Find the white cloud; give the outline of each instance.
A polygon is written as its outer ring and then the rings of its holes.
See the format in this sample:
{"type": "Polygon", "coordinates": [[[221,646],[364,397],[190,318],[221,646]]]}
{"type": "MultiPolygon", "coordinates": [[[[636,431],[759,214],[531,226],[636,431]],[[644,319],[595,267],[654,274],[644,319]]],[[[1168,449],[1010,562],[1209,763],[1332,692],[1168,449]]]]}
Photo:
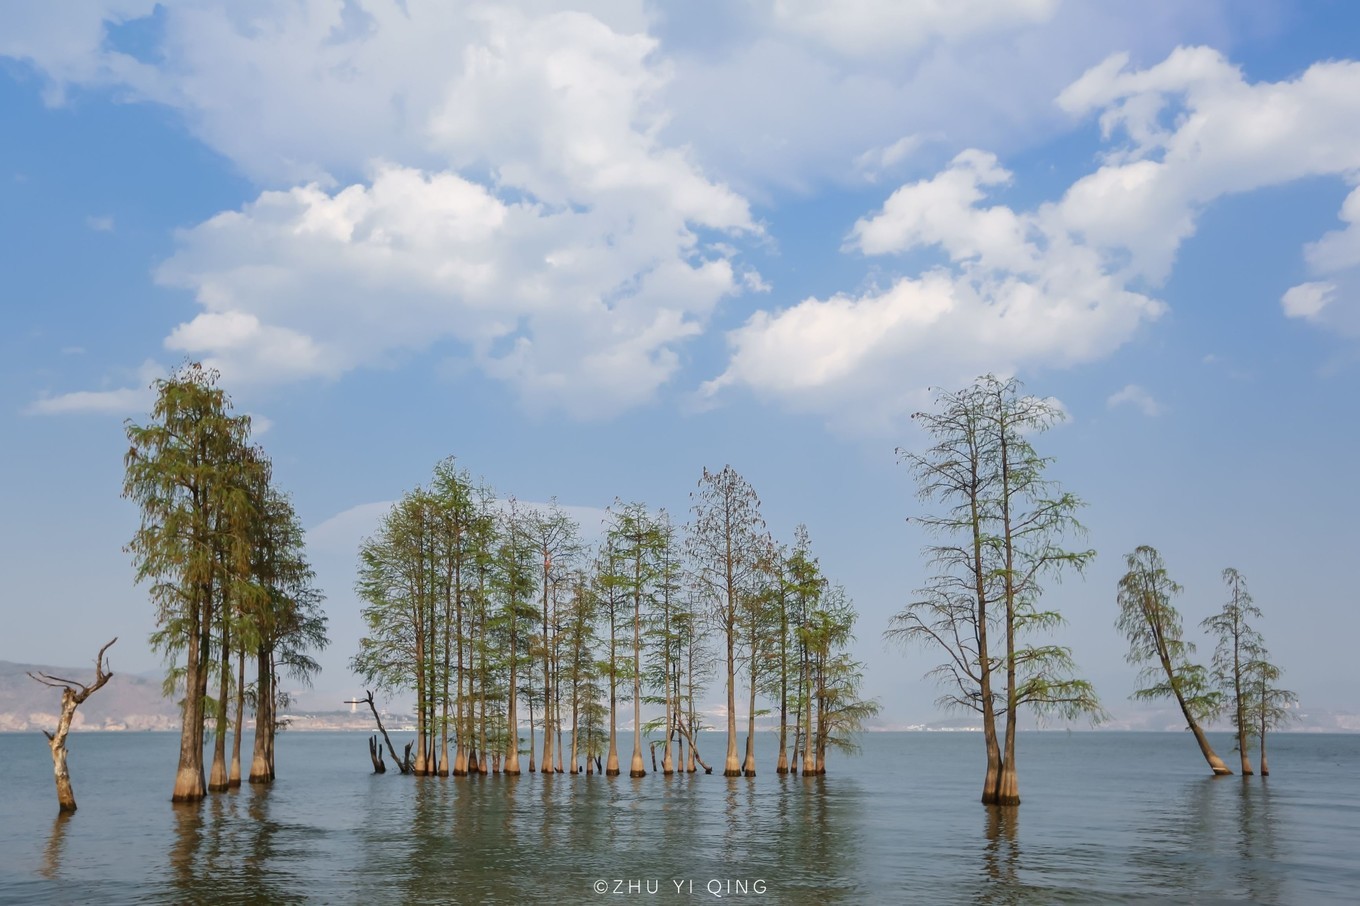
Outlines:
{"type": "MultiPolygon", "coordinates": [[[[396,501],[377,501],[352,506],[326,519],[307,530],[307,543],[311,550],[324,553],[354,555],[365,539],[375,534],[396,501]]],[[[558,509],[578,524],[582,539],[588,543],[598,542],[609,513],[605,508],[580,505],[558,505],[558,509]]],[[[548,513],[554,504],[517,500],[516,505],[521,513],[548,513]]],[[[492,504],[504,512],[509,506],[508,499],[497,499],[492,504]]]]}
{"type": "MultiPolygon", "coordinates": [[[[102,414],[132,416],[143,415],[150,410],[156,400],[150,384],[156,379],[165,376],[165,367],[152,360],[146,360],[132,373],[136,386],[112,388],[94,391],[77,391],[54,395],[42,395],[24,409],[26,415],[102,414]]],[[[127,378],[126,372],[122,377],[127,378]]]]}
{"type": "Polygon", "coordinates": [[[1142,324],[1156,319],[1166,308],[1161,302],[1131,289],[1108,273],[1101,255],[1063,231],[1049,204],[1027,213],[985,204],[986,188],[1007,183],[1011,177],[990,154],[966,150],[937,176],[903,186],[875,214],[856,222],[846,246],[875,256],[938,247],[950,262],[916,277],[900,277],[886,290],[806,300],[782,312],[760,312],[728,336],[733,356],[726,371],[702,389],[711,398],[728,386],[744,386],[797,410],[819,413],[848,429],[887,433],[920,403],[930,383],[961,383],[988,371],[1013,373],[1023,367],[1075,365],[1100,359],[1126,342],[1142,324]]]}
{"type": "Polygon", "coordinates": [[[957,38],[981,32],[998,30],[1045,21],[1056,12],[1060,0],[840,0],[832,4],[819,0],[773,0],[771,11],[777,25],[848,55],[895,53],[912,50],[936,38],[957,38]]]}
{"type": "Polygon", "coordinates": [[[922,147],[924,138],[916,133],[901,138],[883,147],[872,148],[860,154],[855,161],[855,168],[867,182],[876,182],[886,173],[894,170],[922,147]]]}
{"type": "Polygon", "coordinates": [[[354,556],[363,540],[373,535],[393,505],[393,501],[377,501],[353,506],[324,520],[306,531],[307,544],[310,550],[354,556]]]}
{"type": "MultiPolygon", "coordinates": [[[[1113,44],[1151,57],[1187,41],[1219,36],[1228,17],[1223,0],[1145,0],[1136,4],[1064,4],[1057,0],[762,0],[725,4],[659,4],[645,0],[574,0],[569,11],[542,0],[502,0],[494,4],[448,0],[308,0],[283,4],[267,0],[204,0],[190,4],[157,4],[149,0],[87,0],[78,4],[30,3],[7,13],[0,54],[27,61],[47,79],[54,102],[70,85],[109,88],[121,98],[155,102],[179,111],[192,132],[263,185],[277,187],[315,181],[326,187],[354,182],[377,157],[428,171],[448,163],[430,121],[449,101],[449,81],[492,72],[506,62],[503,22],[518,21],[527,33],[545,24],[578,38],[591,20],[643,47],[662,78],[655,98],[666,114],[652,123],[673,146],[692,149],[696,160],[745,192],[856,176],[855,159],[869,148],[888,148],[907,131],[948,135],[953,142],[1007,150],[1064,126],[1050,99],[1113,44]],[[155,43],[134,55],[120,51],[113,27],[125,22],[153,36],[155,43]]],[[[502,118],[513,119],[522,96],[511,93],[482,127],[503,136],[502,118]]]]}
{"type": "Polygon", "coordinates": [[[250,418],[251,435],[253,439],[258,439],[270,431],[274,425],[274,421],[265,416],[253,413],[242,413],[250,418]]]}
{"type": "Polygon", "coordinates": [[[100,216],[92,216],[86,217],[86,224],[89,229],[98,232],[112,232],[114,229],[114,218],[108,215],[100,216]]]}
{"type": "Polygon", "coordinates": [[[1112,409],[1122,405],[1132,406],[1148,417],[1155,417],[1161,414],[1163,410],[1159,403],[1141,386],[1134,384],[1129,384],[1107,398],[1106,406],[1112,409]]]}
{"type": "Polygon", "coordinates": [[[1287,317],[1315,321],[1334,298],[1336,287],[1333,283],[1319,282],[1312,282],[1294,286],[1285,293],[1281,300],[1284,313],[1287,317]]]}
{"type": "Polygon", "coordinates": [[[1347,224],[1344,229],[1329,232],[1320,239],[1305,248],[1305,258],[1313,273],[1323,274],[1336,273],[1360,267],[1360,188],[1356,188],[1344,200],[1340,213],[1340,219],[1347,224]]]}
{"type": "MultiPolygon", "coordinates": [[[[1202,47],[1177,49],[1163,62],[1145,70],[1129,70],[1127,55],[1115,55],[1085,74],[1058,97],[1058,104],[1075,115],[1098,113],[1103,134],[1112,141],[1122,135],[1126,143],[1113,147],[1104,166],[1071,186],[1058,208],[1065,225],[1095,246],[1130,252],[1129,272],[1158,282],[1167,276],[1182,241],[1194,233],[1197,214],[1216,198],[1315,176],[1355,174],[1360,168],[1360,62],[1338,61],[1316,63],[1292,80],[1251,84],[1216,50],[1202,47]]],[[[1347,261],[1349,241],[1328,238],[1311,248],[1310,258],[1347,261]]],[[[1349,220],[1360,201],[1349,202],[1342,215],[1349,220]]]]}
{"type": "Polygon", "coordinates": [[[191,291],[202,311],[171,329],[164,346],[217,367],[233,384],[336,377],[354,368],[386,364],[450,341],[484,373],[512,384],[529,409],[561,408],[578,417],[602,417],[648,401],[677,371],[681,346],[701,332],[721,297],[764,288],[760,275],[733,261],[739,250],[713,239],[758,235],[745,198],[701,171],[687,148],[661,139],[667,115],[658,98],[671,75],[636,4],[604,1],[573,12],[520,12],[510,7],[412,3],[410,16],[391,5],[364,7],[368,20],[346,19],[338,5],[164,8],[164,79],[136,88],[141,95],[185,110],[198,133],[263,181],[313,180],[290,189],[262,191],[253,201],[179,233],[179,248],[156,272],[159,283],[191,291]]]}
{"type": "MultiPolygon", "coordinates": [[[[309,376],[329,377],[450,339],[461,343],[486,374],[513,383],[530,408],[559,407],[580,417],[603,416],[646,401],[675,373],[679,345],[699,332],[718,300],[743,288],[726,253],[701,244],[688,225],[701,211],[680,212],[668,203],[675,186],[634,186],[591,207],[502,201],[486,188],[447,172],[433,174],[386,165],[369,182],[329,193],[316,186],[264,194],[240,211],[224,213],[182,234],[180,250],[157,272],[160,282],[193,290],[204,312],[171,332],[167,347],[201,357],[233,380],[277,381],[309,376]]],[[[715,212],[710,225],[735,223],[726,209],[715,212]]]]}
{"type": "Polygon", "coordinates": [[[29,414],[48,415],[84,413],[126,415],[147,411],[154,402],[154,395],[149,389],[129,388],[98,391],[76,391],[55,396],[41,397],[30,404],[25,411],[29,414]]]}
{"type": "MultiPolygon", "coordinates": [[[[1353,177],[1360,172],[1360,63],[1318,63],[1290,81],[1251,84],[1215,50],[1184,47],[1148,70],[1132,70],[1120,54],[1091,69],[1060,95],[1059,103],[1072,114],[1097,113],[1110,146],[1102,167],[1072,184],[1061,198],[1026,211],[987,203],[987,195],[1012,179],[992,153],[965,150],[933,177],[905,184],[892,193],[879,210],[855,223],[846,247],[876,256],[935,250],[947,261],[918,275],[898,277],[889,289],[807,300],[782,312],[758,312],[729,336],[732,358],[724,373],[703,387],[710,400],[726,387],[743,386],[794,409],[822,414],[834,422],[883,431],[906,412],[922,388],[946,375],[964,381],[979,372],[1081,364],[1109,355],[1166,308],[1148,293],[1167,276],[1183,240],[1193,234],[1200,210],[1221,196],[1321,175],[1353,177]]],[[[1287,315],[1360,335],[1360,279],[1354,269],[1360,246],[1352,231],[1360,213],[1360,194],[1352,191],[1341,211],[1347,228],[1324,237],[1306,250],[1311,266],[1333,278],[1293,288],[1282,301],[1287,315]]]]}

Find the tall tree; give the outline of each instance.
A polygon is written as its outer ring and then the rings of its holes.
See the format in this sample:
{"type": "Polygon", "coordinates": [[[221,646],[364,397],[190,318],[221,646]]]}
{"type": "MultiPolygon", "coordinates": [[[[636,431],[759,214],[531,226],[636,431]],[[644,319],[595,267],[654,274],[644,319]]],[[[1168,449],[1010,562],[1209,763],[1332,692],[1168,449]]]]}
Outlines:
{"type": "Polygon", "coordinates": [[[677,711],[680,694],[679,684],[682,673],[683,641],[679,621],[683,571],[675,528],[664,508],[654,517],[657,542],[655,585],[652,611],[648,632],[651,652],[646,673],[648,685],[652,691],[647,703],[663,706],[663,716],[654,725],[664,730],[662,772],[667,775],[674,773],[675,763],[673,749],[678,728],[677,711]]]}
{"type": "Polygon", "coordinates": [[[475,505],[470,473],[457,467],[455,457],[448,457],[436,465],[431,491],[437,505],[440,576],[442,656],[441,774],[467,775],[468,769],[470,722],[465,715],[472,698],[467,683],[469,674],[467,661],[471,657],[468,604],[471,591],[469,579],[473,571],[470,560],[475,556],[475,534],[472,527],[479,514],[475,505]],[[448,750],[450,729],[454,731],[456,749],[451,765],[448,750]],[[451,690],[449,685],[455,678],[457,686],[451,690]]]}
{"type": "Polygon", "coordinates": [[[727,707],[727,749],[724,767],[724,776],[740,776],[743,770],[737,754],[736,719],[736,673],[745,609],[755,598],[765,577],[764,567],[769,541],[760,512],[760,501],[748,482],[728,464],[719,473],[704,469],[697,491],[691,493],[693,518],[689,526],[689,553],[696,583],[708,601],[710,618],[721,633],[725,652],[727,707]]]}
{"type": "Polygon", "coordinates": [[[630,762],[630,777],[641,777],[646,775],[642,752],[642,629],[644,614],[650,613],[660,573],[659,562],[664,539],[657,518],[641,503],[626,503],[616,500],[610,511],[607,543],[614,555],[612,559],[616,571],[610,578],[612,586],[621,592],[631,611],[632,644],[631,673],[633,680],[634,729],[633,750],[630,762]]]}
{"type": "Polygon", "coordinates": [[[561,576],[569,572],[574,558],[580,553],[579,526],[552,500],[546,510],[530,512],[525,519],[526,529],[541,564],[539,587],[541,599],[541,634],[537,646],[542,664],[543,685],[541,691],[544,704],[544,740],[540,771],[547,773],[554,770],[553,740],[558,718],[553,708],[558,698],[553,686],[554,656],[558,646],[554,637],[557,622],[550,608],[553,587],[561,576]]]}
{"type": "Polygon", "coordinates": [[[853,627],[857,615],[843,588],[834,585],[822,595],[802,632],[809,654],[811,669],[811,698],[815,705],[815,717],[809,724],[809,741],[813,767],[803,773],[826,774],[826,751],[832,747],[848,752],[858,751],[856,739],[865,721],[877,714],[881,708],[877,702],[859,698],[863,675],[863,664],[850,657],[848,647],[853,640],[853,627]]]}
{"type": "MultiPolygon", "coordinates": [[[[507,644],[503,652],[508,675],[506,726],[506,757],[504,772],[513,775],[520,774],[518,723],[518,698],[523,694],[519,682],[521,668],[530,665],[532,629],[538,611],[531,600],[536,589],[537,566],[533,541],[528,531],[526,515],[517,501],[512,496],[501,514],[500,527],[500,541],[497,551],[494,587],[501,600],[501,608],[498,620],[503,627],[507,644]]],[[[530,757],[532,762],[533,753],[531,744],[530,757]]]]}
{"type": "Polygon", "coordinates": [[[980,712],[988,764],[981,801],[999,805],[1019,805],[1016,745],[1021,708],[1070,718],[1101,713],[1091,684],[1072,675],[1076,665],[1067,647],[1030,641],[1063,625],[1061,614],[1039,608],[1044,578],[1060,579],[1064,569],[1083,570],[1095,551],[1066,549],[1065,538],[1083,534],[1075,515],[1083,502],[1044,476],[1052,460],[1038,455],[1029,439],[1060,421],[1063,412],[1044,399],[1023,395],[1020,381],[985,375],[964,391],[939,393],[935,412],[915,414],[933,442],[923,453],[899,452],[915,474],[921,500],[946,507],[943,512],[914,517],[939,542],[926,548],[936,572],[914,601],[893,618],[888,637],[942,647],[948,658],[931,672],[946,688],[941,704],[980,712]],[[1005,717],[1005,741],[998,738],[997,719],[1005,717]]]}
{"type": "Polygon", "coordinates": [[[1254,656],[1263,646],[1263,638],[1251,625],[1248,619],[1261,617],[1261,612],[1254,604],[1244,578],[1232,567],[1224,569],[1222,576],[1230,595],[1220,612],[1205,619],[1200,626],[1218,637],[1211,667],[1213,680],[1221,694],[1220,702],[1229,711],[1236,734],[1241,770],[1244,776],[1254,774],[1249,757],[1248,738],[1253,735],[1254,721],[1249,713],[1252,691],[1247,673],[1254,656]]]}
{"type": "Polygon", "coordinates": [[[148,425],[126,424],[130,447],[126,454],[123,495],[139,504],[140,525],[129,544],[138,582],[150,582],[159,625],[151,641],[170,660],[172,676],[182,676],[184,690],[179,761],[172,799],[185,802],[201,800],[206,794],[202,759],[205,711],[217,622],[226,589],[241,581],[249,566],[250,494],[242,473],[249,432],[249,417],[231,415],[230,399],[217,384],[218,373],[192,362],[153,384],[157,396],[148,425]],[[182,671],[175,665],[181,653],[186,658],[182,671]]]}
{"type": "MultiPolygon", "coordinates": [[[[325,596],[314,585],[315,574],[305,555],[305,534],[289,497],[268,486],[260,498],[252,564],[253,591],[245,597],[246,611],[241,637],[253,648],[256,661],[254,692],[256,729],[249,782],[270,783],[275,777],[274,746],[276,731],[281,727],[278,711],[288,703],[278,683],[279,667],[299,682],[310,685],[311,677],[321,669],[311,653],[327,646],[326,617],[320,608],[325,596]]],[[[240,738],[239,717],[236,744],[240,738]]]]}
{"type": "Polygon", "coordinates": [[[584,748],[589,758],[590,751],[581,732],[586,711],[598,703],[598,665],[592,653],[599,642],[596,627],[599,607],[597,589],[584,569],[577,569],[571,577],[571,595],[564,627],[564,644],[565,662],[558,681],[567,685],[571,722],[569,772],[575,774],[578,770],[578,756],[584,748]]]}
{"type": "Polygon", "coordinates": [[[369,628],[351,665],[356,674],[382,691],[413,690],[416,694],[417,742],[413,771],[418,776],[430,773],[436,761],[432,747],[435,709],[439,686],[440,571],[435,552],[439,533],[438,505],[431,494],[419,488],[404,495],[386,516],[375,535],[362,543],[356,591],[366,605],[361,612],[369,628]]]}
{"type": "Polygon", "coordinates": [[[608,776],[617,776],[620,772],[617,742],[617,720],[618,686],[621,670],[618,654],[620,641],[618,635],[620,622],[625,618],[629,601],[627,593],[628,578],[625,569],[625,561],[616,537],[607,533],[598,556],[595,572],[598,589],[597,600],[601,615],[608,623],[608,637],[606,657],[602,666],[608,678],[608,712],[609,716],[608,747],[604,773],[608,776]]]}
{"type": "Polygon", "coordinates": [[[1163,560],[1154,547],[1143,545],[1126,556],[1128,570],[1118,584],[1119,617],[1117,627],[1129,641],[1128,663],[1142,667],[1139,680],[1143,687],[1135,692],[1133,697],[1140,700],[1175,699],[1212,772],[1220,776],[1232,773],[1212,748],[1199,723],[1218,711],[1221,696],[1212,687],[1205,667],[1189,660],[1195,649],[1193,643],[1183,640],[1181,618],[1171,599],[1182,588],[1169,578],[1163,560]]]}
{"type": "Polygon", "coordinates": [[[1262,645],[1256,649],[1246,667],[1244,685],[1249,691],[1248,714],[1259,743],[1259,756],[1258,761],[1261,775],[1266,776],[1270,773],[1267,758],[1266,736],[1268,731],[1288,723],[1292,718],[1291,708],[1299,701],[1295,693],[1275,686],[1283,671],[1271,662],[1266,648],[1262,645]]]}

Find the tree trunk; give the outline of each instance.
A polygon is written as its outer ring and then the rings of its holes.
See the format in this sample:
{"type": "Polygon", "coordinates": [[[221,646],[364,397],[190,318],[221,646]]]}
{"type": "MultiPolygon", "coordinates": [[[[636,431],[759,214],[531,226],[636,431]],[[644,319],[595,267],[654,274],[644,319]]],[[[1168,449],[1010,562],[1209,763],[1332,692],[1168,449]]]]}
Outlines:
{"type": "Polygon", "coordinates": [[[241,784],[241,757],[245,690],[245,651],[238,651],[238,675],[236,688],[235,711],[231,765],[228,778],[228,789],[238,789],[241,784]]]}
{"type": "Polygon", "coordinates": [[[723,776],[732,777],[741,776],[741,767],[737,753],[736,729],[735,688],[736,675],[735,658],[735,644],[731,622],[733,617],[729,616],[726,649],[727,683],[727,749],[723,776]]]}
{"type": "Polygon", "coordinates": [[[266,784],[272,781],[272,770],[269,752],[269,739],[274,723],[274,692],[272,684],[272,656],[266,646],[261,646],[257,651],[257,671],[255,729],[251,769],[247,780],[253,784],[266,784]]]}
{"type": "Polygon", "coordinates": [[[185,697],[183,703],[179,760],[172,798],[173,802],[198,802],[207,795],[202,762],[204,713],[203,708],[207,682],[207,652],[208,638],[202,627],[210,625],[211,607],[211,588],[204,589],[200,586],[198,590],[199,599],[191,607],[193,616],[189,627],[185,679],[185,697]]]}
{"type": "Polygon", "coordinates": [[[529,756],[529,761],[528,770],[530,774],[536,772],[535,755],[536,744],[534,728],[535,724],[534,717],[534,705],[532,699],[532,694],[529,697],[529,744],[528,748],[529,756]]]}
{"type": "Polygon", "coordinates": [[[610,622],[610,721],[608,755],[605,771],[606,776],[617,776],[620,772],[617,744],[617,682],[615,653],[616,649],[616,637],[613,611],[611,609],[610,622]]]}
{"type": "Polygon", "coordinates": [[[1213,750],[1206,735],[1195,720],[1186,711],[1186,716],[1189,721],[1189,727],[1194,735],[1201,751],[1212,771],[1216,775],[1231,775],[1232,772],[1213,750]]]}
{"type": "Polygon", "coordinates": [[[60,813],[70,813],[78,810],[69,775],[67,760],[67,750],[65,744],[70,725],[76,709],[75,694],[68,688],[63,691],[61,714],[55,734],[47,733],[54,765],[54,774],[60,813]]]}
{"type": "Polygon", "coordinates": [[[634,684],[634,744],[630,767],[630,777],[637,778],[646,776],[641,747],[641,735],[642,731],[640,711],[641,705],[640,623],[640,575],[641,553],[636,561],[638,574],[635,579],[634,602],[635,606],[634,619],[634,657],[633,662],[634,684]]]}
{"type": "Polygon", "coordinates": [[[1016,723],[1012,709],[1008,710],[1005,737],[1005,751],[1001,763],[996,792],[995,804],[1002,807],[1012,807],[1021,804],[1018,789],[1018,777],[1016,765],[1016,723]]]}
{"type": "Polygon", "coordinates": [[[689,744],[688,763],[688,772],[693,773],[696,771],[695,762],[702,766],[707,774],[712,774],[712,767],[703,761],[698,752],[697,747],[693,738],[683,726],[677,725],[677,730],[689,744]]]}
{"type": "Polygon", "coordinates": [[[805,653],[805,663],[806,685],[804,694],[805,716],[805,725],[803,731],[803,773],[805,777],[815,774],[816,767],[813,749],[813,688],[812,665],[805,653]]]}
{"type": "Polygon", "coordinates": [[[753,619],[750,643],[748,726],[745,748],[745,756],[743,764],[743,773],[748,777],[756,777],[756,763],[754,753],[754,742],[756,711],[757,647],[757,640],[755,636],[755,624],[753,619]]]}

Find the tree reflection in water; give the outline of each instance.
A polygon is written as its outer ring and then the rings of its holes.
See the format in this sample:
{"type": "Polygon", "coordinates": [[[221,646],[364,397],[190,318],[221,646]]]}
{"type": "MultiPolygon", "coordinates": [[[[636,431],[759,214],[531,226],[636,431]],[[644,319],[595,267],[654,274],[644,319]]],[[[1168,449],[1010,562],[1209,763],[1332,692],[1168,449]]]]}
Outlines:
{"type": "Polygon", "coordinates": [[[44,858],[41,874],[49,880],[55,880],[59,875],[67,828],[67,822],[72,818],[74,813],[64,811],[59,813],[54,821],[44,854],[44,858]]]}

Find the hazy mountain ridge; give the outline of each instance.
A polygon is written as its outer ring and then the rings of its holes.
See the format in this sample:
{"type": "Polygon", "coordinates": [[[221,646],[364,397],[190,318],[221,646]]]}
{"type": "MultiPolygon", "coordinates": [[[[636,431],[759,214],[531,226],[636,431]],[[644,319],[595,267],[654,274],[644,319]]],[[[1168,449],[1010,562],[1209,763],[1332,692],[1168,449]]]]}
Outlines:
{"type": "MultiPolygon", "coordinates": [[[[179,709],[176,703],[162,695],[160,679],[141,675],[119,673],[116,669],[108,683],[78,708],[72,723],[73,730],[165,730],[177,728],[179,724],[179,709]]],[[[44,673],[81,683],[93,682],[94,667],[59,667],[0,661],[0,731],[55,730],[61,703],[61,690],[43,685],[30,678],[29,673],[44,673]]]]}
{"type": "MultiPolygon", "coordinates": [[[[178,729],[180,720],[179,704],[162,696],[159,676],[115,673],[110,682],[77,710],[73,723],[73,730],[133,731],[178,729]]],[[[56,727],[61,699],[60,690],[41,685],[26,674],[41,672],[81,682],[93,680],[93,667],[56,667],[0,661],[0,732],[48,731],[56,727]]],[[[1053,725],[1052,729],[1176,732],[1184,729],[1183,719],[1174,707],[1120,712],[1094,729],[1086,724],[1053,725]]],[[[296,730],[375,730],[373,718],[365,707],[341,710],[306,710],[298,707],[283,715],[296,730]]],[[[1286,730],[1293,732],[1360,732],[1360,715],[1350,711],[1298,708],[1286,730]]],[[[867,732],[920,731],[953,732],[977,732],[981,726],[966,718],[944,717],[921,723],[873,722],[865,728],[867,732]]],[[[403,731],[415,721],[412,715],[384,712],[383,719],[390,732],[403,731]]],[[[758,722],[760,730],[778,728],[767,716],[758,722]]],[[[1230,729],[1225,721],[1208,728],[1217,732],[1230,729]]]]}

